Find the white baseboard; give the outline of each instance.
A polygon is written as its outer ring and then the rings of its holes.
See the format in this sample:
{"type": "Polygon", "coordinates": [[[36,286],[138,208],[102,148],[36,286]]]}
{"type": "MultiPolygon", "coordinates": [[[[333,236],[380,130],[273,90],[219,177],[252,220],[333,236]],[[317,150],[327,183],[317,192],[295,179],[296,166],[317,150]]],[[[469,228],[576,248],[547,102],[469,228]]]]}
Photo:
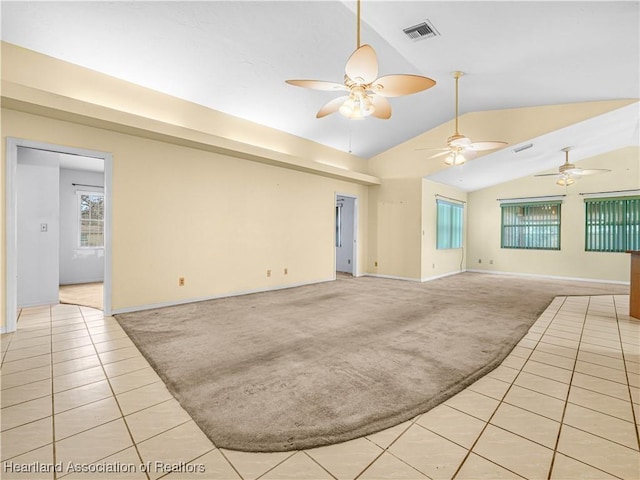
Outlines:
{"type": "Polygon", "coordinates": [[[68,282],[64,282],[60,283],[60,286],[68,286],[85,284],[90,283],[103,283],[104,281],[104,277],[100,277],[102,278],[85,279],[79,280],[75,280],[68,282]]]}
{"type": "Polygon", "coordinates": [[[420,282],[426,282],[450,276],[455,275],[462,273],[463,273],[467,270],[460,270],[458,271],[450,272],[438,275],[427,277],[423,277],[420,282]]]}
{"type": "Polygon", "coordinates": [[[362,275],[367,276],[381,278],[399,280],[417,282],[422,282],[420,283],[431,281],[440,278],[447,277],[452,275],[456,275],[464,272],[465,270],[460,271],[450,272],[444,274],[436,275],[428,277],[419,278],[415,278],[395,276],[389,275],[368,273],[362,275]]]}
{"type": "Polygon", "coordinates": [[[255,289],[228,293],[217,295],[192,298],[175,301],[164,302],[155,304],[142,305],[131,307],[112,309],[111,314],[112,315],[148,310],[185,304],[231,297],[246,295],[256,293],[261,293],[303,286],[323,283],[331,281],[335,281],[335,277],[323,280],[291,284],[274,287],[255,289]]]}
{"type": "Polygon", "coordinates": [[[626,281],[621,281],[576,277],[571,277],[548,275],[526,273],[514,272],[494,271],[474,269],[468,269],[465,271],[476,273],[480,273],[512,276],[529,277],[537,278],[561,280],[578,281],[594,283],[602,283],[624,285],[630,285],[630,282],[626,281]]]}
{"type": "Polygon", "coordinates": [[[404,277],[388,275],[381,274],[367,273],[366,273],[361,276],[367,276],[371,277],[389,279],[407,281],[417,282],[421,282],[421,279],[417,278],[404,277]]]}
{"type": "Polygon", "coordinates": [[[53,297],[46,300],[23,304],[18,305],[18,310],[25,308],[41,307],[46,306],[55,305],[59,304],[59,298],[56,296],[55,298],[53,297]]]}

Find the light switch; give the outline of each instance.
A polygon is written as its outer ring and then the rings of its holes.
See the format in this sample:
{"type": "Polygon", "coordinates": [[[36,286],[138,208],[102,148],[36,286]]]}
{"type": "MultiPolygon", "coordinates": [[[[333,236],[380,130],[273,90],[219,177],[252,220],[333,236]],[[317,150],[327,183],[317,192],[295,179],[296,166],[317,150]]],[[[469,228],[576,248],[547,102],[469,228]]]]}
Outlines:
{"type": "Polygon", "coordinates": [[[43,222],[40,226],[40,231],[43,232],[47,232],[48,230],[48,224],[44,223],[43,222]]]}

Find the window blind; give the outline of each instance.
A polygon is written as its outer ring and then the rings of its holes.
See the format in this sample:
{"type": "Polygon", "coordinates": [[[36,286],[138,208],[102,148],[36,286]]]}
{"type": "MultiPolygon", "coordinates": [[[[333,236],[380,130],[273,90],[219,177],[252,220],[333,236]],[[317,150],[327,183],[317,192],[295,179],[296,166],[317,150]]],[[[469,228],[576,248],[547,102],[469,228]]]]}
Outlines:
{"type": "Polygon", "coordinates": [[[551,202],[517,203],[501,204],[502,217],[501,248],[560,250],[560,219],[561,201],[551,202]]]}
{"type": "Polygon", "coordinates": [[[600,198],[585,199],[585,251],[611,252],[623,252],[629,250],[640,250],[640,196],[636,197],[600,198]]]}
{"type": "Polygon", "coordinates": [[[437,249],[456,249],[462,247],[463,217],[463,205],[446,201],[437,198],[437,249]]]}

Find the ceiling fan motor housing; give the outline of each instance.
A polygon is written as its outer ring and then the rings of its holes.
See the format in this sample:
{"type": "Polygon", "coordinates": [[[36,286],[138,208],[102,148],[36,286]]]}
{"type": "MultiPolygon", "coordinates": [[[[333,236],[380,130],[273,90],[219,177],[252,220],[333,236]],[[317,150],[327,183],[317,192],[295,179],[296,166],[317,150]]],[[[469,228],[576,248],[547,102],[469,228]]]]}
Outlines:
{"type": "Polygon", "coordinates": [[[447,145],[450,147],[463,147],[466,142],[464,141],[468,139],[464,135],[457,133],[447,138],[447,145]]]}

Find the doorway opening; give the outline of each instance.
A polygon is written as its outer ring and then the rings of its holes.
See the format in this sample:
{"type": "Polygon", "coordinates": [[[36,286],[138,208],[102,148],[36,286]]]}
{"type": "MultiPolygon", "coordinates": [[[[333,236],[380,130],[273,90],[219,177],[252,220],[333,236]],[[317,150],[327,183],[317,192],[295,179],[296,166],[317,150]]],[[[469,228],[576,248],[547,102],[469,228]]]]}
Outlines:
{"type": "Polygon", "coordinates": [[[335,268],[337,273],[343,273],[358,276],[357,270],[357,197],[340,194],[336,194],[335,211],[335,268]]]}
{"type": "Polygon", "coordinates": [[[74,303],[101,309],[107,315],[111,315],[111,203],[112,159],[111,154],[18,139],[8,138],[7,143],[7,233],[6,332],[15,331],[19,309],[24,307],[62,303],[74,303]],[[88,286],[81,293],[90,293],[91,300],[87,302],[76,293],[71,297],[61,291],[61,285],[88,286]]]}

